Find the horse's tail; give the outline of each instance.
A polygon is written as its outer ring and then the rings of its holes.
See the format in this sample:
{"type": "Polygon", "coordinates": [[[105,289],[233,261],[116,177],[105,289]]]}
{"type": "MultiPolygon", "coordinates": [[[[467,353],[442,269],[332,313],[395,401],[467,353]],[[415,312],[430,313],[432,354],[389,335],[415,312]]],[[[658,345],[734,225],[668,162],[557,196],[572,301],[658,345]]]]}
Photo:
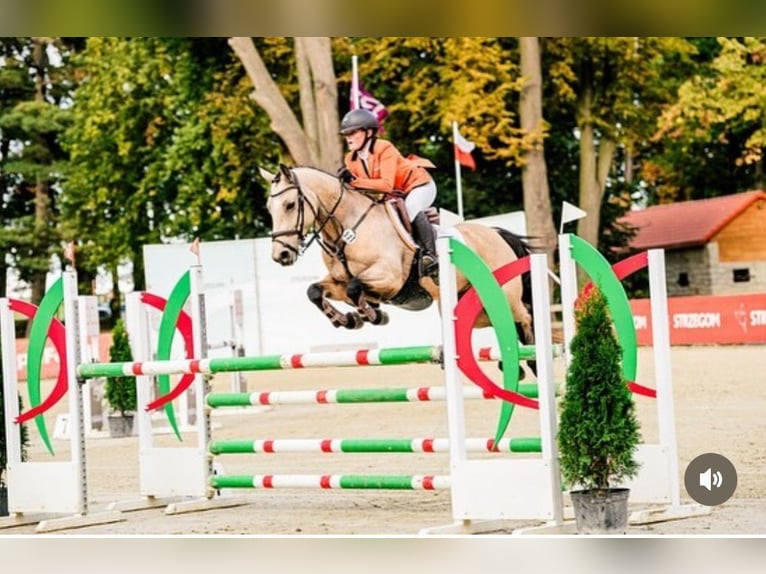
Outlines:
{"type": "MultiPolygon", "coordinates": [[[[521,236],[510,231],[499,227],[494,227],[495,230],[511,248],[518,258],[522,258],[535,252],[531,244],[533,237],[521,236]]],[[[531,314],[532,311],[532,293],[531,278],[529,273],[524,273],[522,277],[523,292],[522,293],[522,300],[527,306],[531,314]]]]}

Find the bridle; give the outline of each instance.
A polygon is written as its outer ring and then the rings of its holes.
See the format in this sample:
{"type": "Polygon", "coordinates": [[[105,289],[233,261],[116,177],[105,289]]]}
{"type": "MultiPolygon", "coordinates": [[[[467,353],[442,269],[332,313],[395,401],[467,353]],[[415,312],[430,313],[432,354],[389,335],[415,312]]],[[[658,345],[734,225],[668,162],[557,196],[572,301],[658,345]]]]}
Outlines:
{"type": "MultiPolygon", "coordinates": [[[[381,202],[368,197],[371,203],[354,225],[346,230],[335,214],[343,199],[348,187],[339,181],[340,189],[337,200],[318,227],[315,223],[320,221],[320,208],[324,207],[319,199],[316,200],[319,205],[315,206],[306,195],[302,188],[296,173],[292,168],[289,172],[290,176],[290,184],[275,193],[270,194],[270,198],[274,198],[292,190],[296,190],[298,203],[298,214],[295,228],[270,233],[272,240],[299,256],[303,254],[313,241],[317,241],[322,248],[327,254],[340,260],[350,275],[344,251],[346,244],[351,243],[356,239],[355,231],[375,205],[381,202]],[[336,222],[340,230],[338,239],[333,243],[328,243],[321,238],[321,234],[331,219],[336,222]],[[303,231],[306,205],[310,210],[314,217],[315,224],[309,241],[303,231]],[[298,236],[299,242],[298,249],[278,238],[288,236],[298,236]]],[[[272,185],[279,182],[280,173],[272,181],[272,185]]]]}
{"type": "MultiPolygon", "coordinates": [[[[292,183],[275,193],[270,194],[270,198],[275,198],[291,190],[297,190],[298,212],[296,227],[292,229],[277,231],[270,234],[272,241],[277,243],[299,256],[309,247],[312,242],[319,239],[320,235],[330,220],[335,219],[335,213],[342,200],[346,188],[341,183],[341,190],[335,203],[324,220],[311,234],[311,238],[306,243],[306,236],[303,231],[305,218],[305,206],[308,206],[312,213],[315,222],[319,221],[321,211],[310,202],[302,188],[294,170],[290,170],[292,183]],[[281,237],[297,235],[299,240],[299,249],[279,239],[281,237]]],[[[277,175],[271,184],[277,183],[281,174],[277,175]]],[[[317,199],[318,204],[322,207],[321,202],[317,199]]]]}

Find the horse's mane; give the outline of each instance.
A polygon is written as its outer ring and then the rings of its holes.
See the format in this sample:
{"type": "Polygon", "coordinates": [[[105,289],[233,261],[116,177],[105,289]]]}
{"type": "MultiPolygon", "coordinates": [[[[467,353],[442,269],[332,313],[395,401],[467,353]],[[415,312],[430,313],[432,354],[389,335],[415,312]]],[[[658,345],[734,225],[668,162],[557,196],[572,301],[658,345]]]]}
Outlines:
{"type": "Polygon", "coordinates": [[[318,167],[307,165],[297,165],[292,167],[292,169],[307,169],[320,172],[333,178],[337,179],[338,177],[337,175],[318,167]]]}

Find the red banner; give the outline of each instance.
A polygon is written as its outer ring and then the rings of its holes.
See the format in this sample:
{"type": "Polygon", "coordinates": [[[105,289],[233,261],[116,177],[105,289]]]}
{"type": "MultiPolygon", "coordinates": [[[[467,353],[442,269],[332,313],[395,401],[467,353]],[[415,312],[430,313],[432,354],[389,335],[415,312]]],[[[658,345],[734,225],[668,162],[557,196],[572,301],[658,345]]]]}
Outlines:
{"type": "MultiPolygon", "coordinates": [[[[55,379],[59,371],[59,357],[53,344],[47,341],[43,353],[41,374],[42,380],[55,379]]],[[[17,375],[19,381],[26,381],[27,377],[27,354],[28,339],[16,339],[16,353],[17,375]]],[[[99,353],[101,362],[109,362],[109,350],[111,346],[111,333],[101,333],[99,337],[99,353]]]]}
{"type": "MultiPolygon", "coordinates": [[[[668,299],[668,308],[671,345],[766,343],[766,293],[741,295],[674,297],[668,299]]],[[[630,301],[639,345],[651,345],[652,331],[649,299],[639,299],[630,301]]]]}

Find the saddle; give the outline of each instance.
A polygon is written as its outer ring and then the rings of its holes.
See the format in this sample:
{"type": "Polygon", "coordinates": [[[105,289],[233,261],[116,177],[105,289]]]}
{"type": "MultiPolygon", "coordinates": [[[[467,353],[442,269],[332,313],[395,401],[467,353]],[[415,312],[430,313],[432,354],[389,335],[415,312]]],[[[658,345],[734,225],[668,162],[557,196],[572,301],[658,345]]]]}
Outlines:
{"type": "MultiPolygon", "coordinates": [[[[408,234],[412,235],[412,230],[411,225],[404,201],[404,195],[397,192],[388,196],[386,200],[388,206],[392,207],[394,212],[408,234]]],[[[438,226],[440,221],[439,212],[437,208],[431,206],[424,211],[430,223],[438,226]]],[[[391,210],[387,209],[390,218],[392,215],[391,210]]]]}

